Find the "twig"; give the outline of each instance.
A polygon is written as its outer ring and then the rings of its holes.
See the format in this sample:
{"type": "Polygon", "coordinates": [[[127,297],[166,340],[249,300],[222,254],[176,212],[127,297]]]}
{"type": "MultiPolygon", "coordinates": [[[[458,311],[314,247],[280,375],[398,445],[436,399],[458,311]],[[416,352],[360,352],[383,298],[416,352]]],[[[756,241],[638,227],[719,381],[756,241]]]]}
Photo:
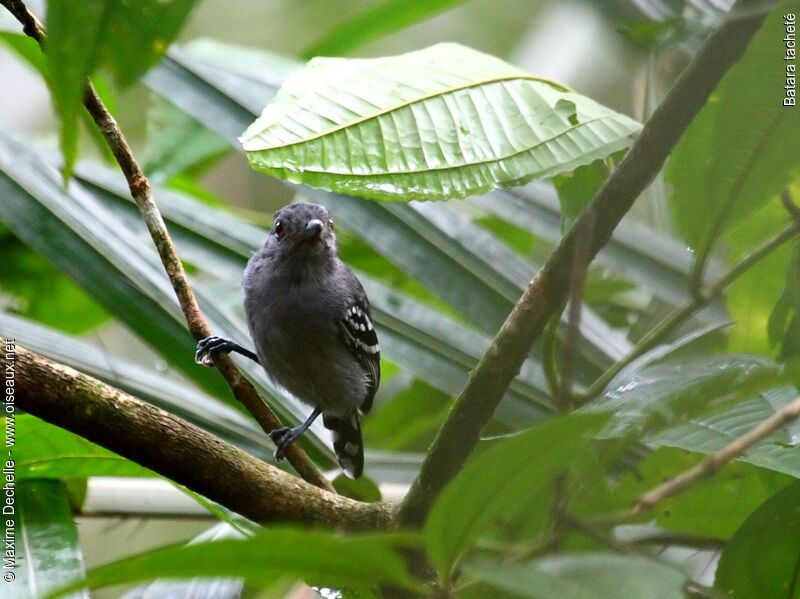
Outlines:
{"type": "Polygon", "coordinates": [[[800,220],[798,223],[789,225],[777,234],[749,252],[731,269],[706,288],[671,313],[639,340],[629,353],[609,367],[577,400],[581,403],[586,403],[601,393],[612,379],[624,368],[637,358],[663,342],[669,334],[701,308],[718,298],[727,287],[759,261],[786,242],[800,234],[800,220]]]}
{"type": "Polygon", "coordinates": [[[800,206],[794,203],[792,196],[788,189],[784,189],[781,193],[781,199],[783,204],[786,209],[797,223],[800,224],[800,206]]]}
{"type": "MultiPolygon", "coordinates": [[[[569,287],[569,273],[576,247],[576,235],[586,230],[585,223],[594,219],[595,225],[589,248],[590,259],[607,243],[614,229],[641,192],[658,172],[667,156],[695,115],[705,103],[722,77],[741,55],[763,20],[764,14],[759,12],[730,20],[709,37],[700,51],[674,84],[663,102],[652,115],[624,159],[576,221],[524,292],[470,377],[466,386],[456,401],[448,418],[439,431],[401,508],[401,518],[404,523],[418,525],[423,522],[432,503],[447,483],[454,477],[478,442],[481,431],[491,417],[532,346],[553,314],[565,301],[569,287]]],[[[732,10],[745,9],[761,0],[739,0],[732,10]]]]}
{"type": "Polygon", "coordinates": [[[64,365],[57,364],[20,346],[10,347],[0,338],[0,368],[12,364],[15,370],[16,407],[28,413],[84,437],[256,522],[287,521],[349,529],[385,529],[395,527],[394,507],[386,503],[362,503],[319,489],[227,443],[178,417],[64,365]]]}
{"type": "MultiPolygon", "coordinates": [[[[126,178],[131,195],[137,205],[157,250],[185,317],[190,332],[196,341],[208,336],[212,333],[198,305],[180,259],[153,196],[151,186],[134,157],[125,137],[116,122],[99,97],[91,83],[87,81],[84,97],[84,105],[94,120],[126,178]]],[[[225,379],[237,400],[243,404],[266,433],[282,426],[281,422],[227,355],[218,354],[213,357],[214,364],[225,379]]],[[[299,446],[293,444],[287,453],[288,460],[304,480],[332,492],[334,488],[299,446]]],[[[21,0],[0,0],[22,25],[25,33],[36,40],[44,49],[45,31],[41,23],[21,0]]]]}
{"type": "Polygon", "coordinates": [[[562,372],[560,379],[559,392],[555,399],[557,406],[561,412],[568,412],[572,408],[574,396],[572,388],[577,364],[580,335],[580,324],[586,274],[589,263],[592,258],[590,244],[594,227],[594,213],[583,225],[584,229],[577,237],[571,271],[570,284],[570,299],[568,305],[568,324],[563,347],[562,372]]]}
{"type": "Polygon", "coordinates": [[[729,462],[740,456],[750,448],[782,427],[800,417],[800,396],[776,412],[747,433],[737,438],[722,449],[705,457],[700,463],[640,496],[635,502],[629,516],[634,518],[653,509],[657,504],[684,491],[697,482],[713,475],[729,462]]]}

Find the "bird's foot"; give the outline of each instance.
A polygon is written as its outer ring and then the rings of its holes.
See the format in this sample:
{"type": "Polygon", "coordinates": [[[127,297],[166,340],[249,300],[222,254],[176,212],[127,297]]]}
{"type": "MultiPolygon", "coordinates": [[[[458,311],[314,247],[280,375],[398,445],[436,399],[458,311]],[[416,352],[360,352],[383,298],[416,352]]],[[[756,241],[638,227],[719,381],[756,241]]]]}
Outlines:
{"type": "Polygon", "coordinates": [[[210,336],[202,339],[198,342],[194,360],[197,364],[209,367],[213,367],[213,356],[218,353],[230,353],[234,348],[233,342],[218,336],[210,336]]]}
{"type": "Polygon", "coordinates": [[[283,460],[289,447],[301,436],[305,429],[299,426],[294,428],[286,427],[282,427],[274,430],[269,433],[270,438],[276,446],[276,449],[274,455],[276,460],[279,461],[283,460]]]}

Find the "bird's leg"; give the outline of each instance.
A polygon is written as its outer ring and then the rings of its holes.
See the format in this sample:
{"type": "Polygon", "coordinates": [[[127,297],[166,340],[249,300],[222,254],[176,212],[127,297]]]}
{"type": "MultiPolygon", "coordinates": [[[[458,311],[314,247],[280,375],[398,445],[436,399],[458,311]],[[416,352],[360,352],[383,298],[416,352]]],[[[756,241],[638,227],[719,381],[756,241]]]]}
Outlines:
{"type": "Polygon", "coordinates": [[[213,366],[212,360],[213,354],[235,352],[245,356],[259,364],[258,356],[253,352],[230,340],[215,336],[210,336],[200,340],[197,345],[197,349],[195,355],[195,363],[209,367],[213,366]]]}
{"type": "Polygon", "coordinates": [[[294,428],[284,427],[274,430],[269,433],[270,438],[276,444],[275,457],[278,461],[283,459],[289,446],[299,438],[311,425],[322,412],[321,408],[315,408],[305,422],[294,428]]]}

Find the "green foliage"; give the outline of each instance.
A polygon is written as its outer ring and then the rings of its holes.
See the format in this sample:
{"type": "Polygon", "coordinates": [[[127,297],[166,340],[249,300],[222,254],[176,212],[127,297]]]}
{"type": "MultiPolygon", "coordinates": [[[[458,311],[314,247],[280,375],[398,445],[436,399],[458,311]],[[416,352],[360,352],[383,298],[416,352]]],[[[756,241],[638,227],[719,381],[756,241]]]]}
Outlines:
{"type": "MultiPolygon", "coordinates": [[[[696,536],[722,540],[731,538],[738,528],[753,511],[757,507],[791,480],[788,476],[744,463],[736,463],[728,466],[715,476],[674,497],[659,504],[653,515],[656,523],[663,529],[696,536]]],[[[676,449],[663,447],[646,457],[637,467],[635,471],[627,472],[612,491],[614,499],[621,509],[630,504],[636,497],[671,477],[696,465],[703,458],[699,454],[676,449]]]]}
{"type": "Polygon", "coordinates": [[[744,56],[725,76],[711,99],[695,118],[675,149],[668,163],[667,177],[675,189],[670,200],[677,227],[684,239],[701,254],[712,248],[723,231],[753,213],[800,175],[800,154],[786,151],[800,136],[800,120],[792,117],[793,110],[783,105],[785,78],[785,49],[781,41],[786,35],[783,15],[790,12],[800,13],[800,2],[794,0],[782,3],[768,16],[762,29],[757,33],[744,56]]]}
{"type": "Polygon", "coordinates": [[[3,259],[0,263],[0,292],[5,297],[4,302],[11,311],[51,326],[57,326],[66,332],[77,334],[85,332],[107,321],[110,317],[93,299],[70,279],[57,271],[52,264],[37,253],[26,247],[10,234],[0,234],[0,249],[3,259]]]}
{"type": "Polygon", "coordinates": [[[683,599],[684,575],[676,569],[645,558],[596,553],[583,554],[543,559],[529,564],[505,564],[487,560],[479,560],[468,562],[463,566],[466,573],[493,586],[497,589],[512,593],[516,597],[539,599],[561,599],[567,597],[578,599],[605,599],[611,597],[624,597],[628,599],[683,599]]]}
{"type": "Polygon", "coordinates": [[[483,193],[495,187],[508,187],[568,171],[628,147],[640,128],[639,124],[555,83],[531,76],[500,60],[459,45],[443,43],[423,50],[389,58],[356,60],[316,59],[286,81],[274,100],[240,138],[253,168],[295,182],[351,195],[382,200],[446,199],[483,193]]]}
{"type": "Polygon", "coordinates": [[[200,577],[229,577],[242,578],[251,583],[268,584],[283,576],[293,576],[321,586],[369,587],[381,584],[412,590],[418,588],[407,571],[399,549],[416,545],[415,536],[408,533],[350,535],[346,537],[332,532],[274,526],[243,540],[224,540],[158,549],[90,570],[85,580],[60,589],[56,597],[85,586],[94,588],[161,577],[181,579],[200,577]]]}
{"type": "Polygon", "coordinates": [[[757,355],[718,355],[665,361],[621,373],[609,386],[609,390],[600,398],[592,403],[588,409],[615,413],[607,435],[622,436],[634,428],[639,436],[648,435],[681,421],[719,412],[762,390],[773,388],[781,381],[781,368],[770,360],[757,355]]]}
{"type": "Polygon", "coordinates": [[[21,440],[14,453],[17,476],[22,479],[41,479],[84,478],[92,476],[154,476],[150,471],[74,434],[29,415],[16,418],[16,435],[21,440]]]}
{"type": "Polygon", "coordinates": [[[800,482],[796,481],[764,502],[737,531],[722,553],[716,576],[715,587],[739,599],[759,599],[768,597],[794,599],[800,598],[800,578],[797,573],[800,562],[800,482]]]}
{"type": "MultiPolygon", "coordinates": [[[[76,528],[63,486],[57,480],[25,480],[19,482],[16,488],[16,498],[18,509],[15,519],[16,535],[12,544],[17,557],[16,568],[5,570],[16,574],[14,581],[5,578],[3,596],[9,599],[27,599],[41,596],[62,586],[77,576],[83,576],[84,566],[76,528]]],[[[80,592],[71,596],[77,599],[88,599],[88,593],[80,592]]]]}
{"type": "Polygon", "coordinates": [[[346,55],[355,49],[371,41],[424,20],[460,4],[466,0],[418,0],[414,2],[403,0],[382,0],[381,2],[335,28],[324,37],[303,52],[305,57],[346,55]]]}
{"type": "Polygon", "coordinates": [[[561,174],[553,178],[553,182],[558,193],[561,210],[562,229],[564,233],[594,196],[608,177],[610,173],[609,165],[604,160],[597,160],[589,164],[584,165],[570,173],[561,174]]]}
{"type": "Polygon", "coordinates": [[[176,35],[196,0],[177,0],[166,3],[155,0],[136,0],[129,2],[118,2],[114,0],[49,0],[47,14],[47,53],[49,81],[54,103],[61,119],[61,146],[65,162],[65,173],[69,176],[77,154],[77,115],[81,105],[87,78],[99,67],[108,67],[122,86],[130,85],[160,58],[176,35]]]}
{"type": "Polygon", "coordinates": [[[543,500],[544,494],[557,475],[565,471],[571,462],[581,455],[590,435],[597,432],[607,417],[602,414],[574,414],[569,416],[554,418],[529,430],[496,442],[492,447],[469,461],[458,477],[444,490],[432,509],[425,528],[428,553],[442,578],[446,580],[459,558],[471,545],[475,538],[513,517],[519,517],[521,509],[535,496],[543,500]]]}

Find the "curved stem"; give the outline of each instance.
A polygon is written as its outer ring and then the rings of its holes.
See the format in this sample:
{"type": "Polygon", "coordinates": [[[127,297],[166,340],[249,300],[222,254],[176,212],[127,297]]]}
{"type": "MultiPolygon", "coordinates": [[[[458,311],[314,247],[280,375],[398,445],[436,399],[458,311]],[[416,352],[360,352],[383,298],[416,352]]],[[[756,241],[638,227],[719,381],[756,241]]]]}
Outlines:
{"type": "Polygon", "coordinates": [[[800,233],[800,222],[788,226],[779,233],[745,255],[737,265],[720,277],[706,289],[702,290],[682,306],[671,313],[641,339],[628,354],[608,368],[578,399],[583,404],[599,395],[617,374],[634,360],[663,342],[667,336],[699,309],[716,299],[735,280],[763,258],[800,233]]]}
{"type": "MultiPolygon", "coordinates": [[[[212,332],[199,307],[181,261],[154,198],[150,184],[134,157],[126,139],[116,122],[99,97],[91,83],[87,81],[84,97],[84,104],[113,154],[127,181],[131,195],[140,212],[157,250],[186,320],[190,332],[196,341],[209,336],[212,332]]],[[[213,357],[214,364],[225,379],[237,400],[243,404],[266,433],[283,426],[280,420],[258,394],[250,382],[243,376],[227,354],[218,354],[213,357]]],[[[334,488],[300,447],[294,444],[286,451],[288,460],[304,480],[332,492],[334,488]]],[[[22,25],[25,33],[39,42],[42,47],[45,40],[45,30],[40,21],[28,9],[22,0],[0,0],[22,25]]]]}

